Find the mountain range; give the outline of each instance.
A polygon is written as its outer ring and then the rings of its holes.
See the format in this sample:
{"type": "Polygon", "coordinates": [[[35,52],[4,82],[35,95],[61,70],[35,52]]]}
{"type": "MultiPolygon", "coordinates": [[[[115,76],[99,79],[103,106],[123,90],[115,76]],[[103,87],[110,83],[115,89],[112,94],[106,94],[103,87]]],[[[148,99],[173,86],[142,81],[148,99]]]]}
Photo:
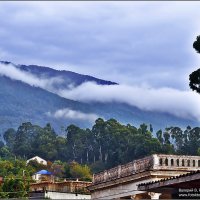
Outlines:
{"type": "MultiPolygon", "coordinates": [[[[171,126],[176,126],[185,127],[188,125],[194,126],[199,125],[197,121],[180,118],[170,114],[162,112],[145,111],[133,106],[128,105],[124,103],[111,102],[109,103],[89,102],[87,103],[64,98],[52,91],[38,86],[28,84],[20,80],[15,79],[5,75],[0,74],[0,131],[3,132],[8,128],[16,128],[23,122],[29,121],[35,124],[43,126],[47,123],[51,123],[58,133],[62,134],[62,127],[66,127],[72,123],[84,128],[89,127],[94,123],[95,118],[101,117],[105,119],[114,118],[122,123],[129,123],[135,126],[138,126],[143,123],[152,124],[156,130],[165,128],[171,126]]],[[[69,71],[62,71],[47,67],[32,65],[16,65],[10,62],[4,61],[0,61],[0,63],[8,67],[11,65],[23,72],[30,74],[39,79],[45,78],[46,80],[58,77],[63,81],[59,82],[55,82],[53,86],[55,91],[57,89],[62,89],[79,86],[83,83],[92,81],[99,85],[113,85],[118,83],[105,80],[103,80],[90,76],[76,73],[69,71]]],[[[93,91],[84,91],[88,93],[93,91]]]]}

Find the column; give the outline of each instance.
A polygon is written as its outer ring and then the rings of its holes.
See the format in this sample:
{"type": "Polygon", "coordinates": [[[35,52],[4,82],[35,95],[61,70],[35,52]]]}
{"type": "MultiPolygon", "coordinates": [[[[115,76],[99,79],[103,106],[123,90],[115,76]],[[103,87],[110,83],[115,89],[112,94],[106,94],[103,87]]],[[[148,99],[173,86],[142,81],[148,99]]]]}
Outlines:
{"type": "Polygon", "coordinates": [[[168,157],[168,167],[171,167],[171,157],[168,157]]]}
{"type": "Polygon", "coordinates": [[[199,160],[195,159],[195,167],[198,167],[198,161],[199,160]]]}
{"type": "Polygon", "coordinates": [[[108,176],[107,170],[105,170],[103,175],[104,179],[104,181],[106,181],[108,176]]]}
{"type": "Polygon", "coordinates": [[[159,199],[159,197],[161,194],[162,193],[149,192],[148,194],[151,198],[152,199],[159,199]]]}
{"type": "Polygon", "coordinates": [[[118,178],[122,177],[121,176],[121,165],[119,165],[118,168],[118,178]]]}

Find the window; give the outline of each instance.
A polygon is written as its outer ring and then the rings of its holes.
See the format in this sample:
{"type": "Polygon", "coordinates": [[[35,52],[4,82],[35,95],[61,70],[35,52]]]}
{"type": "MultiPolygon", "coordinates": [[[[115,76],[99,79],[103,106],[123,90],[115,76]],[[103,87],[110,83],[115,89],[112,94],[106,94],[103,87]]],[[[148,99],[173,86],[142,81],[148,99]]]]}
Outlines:
{"type": "Polygon", "coordinates": [[[179,166],[179,159],[177,159],[177,166],[179,166]]]}
{"type": "Polygon", "coordinates": [[[168,159],[166,157],[165,161],[165,165],[168,166],[168,159]]]}
{"type": "Polygon", "coordinates": [[[163,165],[162,158],[160,158],[159,161],[159,165],[162,166],[163,165]]]}
{"type": "Polygon", "coordinates": [[[193,160],[193,167],[195,167],[195,160],[193,160]]]}
{"type": "Polygon", "coordinates": [[[174,166],[174,161],[175,160],[171,159],[171,166],[174,166]]]}
{"type": "Polygon", "coordinates": [[[183,158],[182,162],[182,166],[185,166],[185,163],[183,158]]]}
{"type": "Polygon", "coordinates": [[[190,160],[187,161],[187,166],[190,167],[190,160]]]}

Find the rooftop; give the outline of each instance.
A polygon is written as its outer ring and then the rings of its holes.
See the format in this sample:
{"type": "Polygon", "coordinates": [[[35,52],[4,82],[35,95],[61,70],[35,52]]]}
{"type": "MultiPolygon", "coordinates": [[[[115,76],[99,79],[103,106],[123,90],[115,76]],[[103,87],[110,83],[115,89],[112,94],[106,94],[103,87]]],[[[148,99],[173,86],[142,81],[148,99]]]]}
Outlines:
{"type": "Polygon", "coordinates": [[[35,174],[48,175],[52,175],[52,173],[46,170],[41,170],[35,173],[35,174]]]}
{"type": "Polygon", "coordinates": [[[119,165],[115,167],[105,171],[95,174],[93,178],[93,184],[97,184],[116,179],[135,174],[147,171],[165,170],[166,171],[183,171],[187,172],[200,170],[200,156],[177,155],[156,154],[140,159],[134,160],[133,161],[123,165],[119,165]]]}
{"type": "Polygon", "coordinates": [[[145,183],[142,183],[138,185],[138,190],[142,191],[146,191],[159,192],[167,190],[167,191],[172,190],[179,188],[199,188],[200,186],[200,170],[199,170],[188,173],[180,175],[169,178],[163,179],[157,181],[153,181],[145,183]]]}

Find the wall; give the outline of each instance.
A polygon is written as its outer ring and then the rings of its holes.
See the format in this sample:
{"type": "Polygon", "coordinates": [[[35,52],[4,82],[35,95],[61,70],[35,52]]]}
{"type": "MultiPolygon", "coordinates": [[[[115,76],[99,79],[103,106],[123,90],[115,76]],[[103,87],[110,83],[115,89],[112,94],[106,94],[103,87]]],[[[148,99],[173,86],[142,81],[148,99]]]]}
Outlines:
{"type": "Polygon", "coordinates": [[[92,199],[115,199],[127,196],[131,196],[136,194],[145,193],[145,192],[137,190],[137,185],[141,183],[145,183],[151,181],[155,181],[160,180],[157,178],[151,178],[141,181],[127,183],[116,186],[111,187],[100,190],[95,191],[91,193],[91,194],[92,199]]]}
{"type": "Polygon", "coordinates": [[[56,199],[91,199],[91,195],[77,194],[69,193],[65,193],[53,192],[47,191],[45,194],[45,198],[56,199]]]}

